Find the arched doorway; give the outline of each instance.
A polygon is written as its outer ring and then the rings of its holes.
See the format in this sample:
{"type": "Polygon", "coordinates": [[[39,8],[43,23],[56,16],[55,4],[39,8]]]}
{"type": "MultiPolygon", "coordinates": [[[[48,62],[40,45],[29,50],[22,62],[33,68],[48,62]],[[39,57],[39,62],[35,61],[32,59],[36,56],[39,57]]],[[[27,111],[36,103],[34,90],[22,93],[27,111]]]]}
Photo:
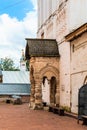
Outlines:
{"type": "MultiPolygon", "coordinates": [[[[60,98],[59,100],[60,95],[59,84],[59,72],[55,67],[51,66],[47,66],[43,68],[37,73],[34,73],[33,77],[31,72],[31,94],[30,103],[30,107],[34,109],[42,109],[43,107],[43,102],[46,102],[48,105],[53,104],[60,104],[60,98]]],[[[35,71],[30,71],[33,72],[35,71]]]]}
{"type": "MultiPolygon", "coordinates": [[[[55,90],[56,91],[56,95],[54,95],[54,98],[56,96],[56,101],[55,98],[51,99],[54,100],[51,102],[55,103],[55,100],[58,105],[59,101],[60,94],[59,87],[59,59],[60,57],[58,47],[57,41],[52,39],[26,39],[27,41],[26,49],[25,53],[26,59],[30,60],[30,67],[33,66],[33,71],[32,69],[30,73],[31,85],[31,90],[30,107],[33,109],[41,109],[43,108],[42,99],[42,85],[44,77],[47,77],[45,81],[47,82],[44,82],[48,84],[48,86],[49,86],[51,82],[51,87],[55,86],[54,83],[55,85],[54,81],[55,83],[55,78],[51,78],[54,77],[56,77],[57,81],[56,79],[56,90],[55,89],[53,90],[55,94],[55,90]],[[32,74],[33,72],[33,76],[32,74]]],[[[43,86],[44,88],[44,85],[43,86]]]]}
{"type": "Polygon", "coordinates": [[[46,103],[48,105],[53,104],[57,104],[56,100],[57,90],[57,84],[56,77],[52,76],[50,80],[47,80],[49,79],[45,76],[43,77],[42,90],[42,101],[46,103]]]}
{"type": "Polygon", "coordinates": [[[80,120],[82,115],[87,115],[87,84],[83,85],[79,90],[78,99],[78,117],[80,120]]]}
{"type": "Polygon", "coordinates": [[[45,88],[43,89],[42,90],[42,101],[44,98],[44,100],[48,105],[53,104],[60,104],[60,98],[59,100],[60,95],[59,84],[59,72],[55,67],[51,66],[47,66],[43,68],[42,68],[39,73],[39,74],[42,78],[42,80],[43,84],[44,84],[42,88],[45,88]]]}
{"type": "Polygon", "coordinates": [[[50,81],[50,103],[52,104],[56,104],[56,86],[57,88],[56,83],[56,78],[54,77],[52,77],[50,81]]]}

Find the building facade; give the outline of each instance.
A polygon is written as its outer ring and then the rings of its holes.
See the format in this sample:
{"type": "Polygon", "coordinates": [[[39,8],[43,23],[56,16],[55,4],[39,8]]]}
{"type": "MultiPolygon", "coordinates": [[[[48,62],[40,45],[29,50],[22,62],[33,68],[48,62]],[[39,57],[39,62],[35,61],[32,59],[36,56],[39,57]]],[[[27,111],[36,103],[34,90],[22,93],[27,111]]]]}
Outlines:
{"type": "MultiPolygon", "coordinates": [[[[77,113],[78,111],[78,91],[77,91],[83,84],[84,80],[86,76],[86,73],[82,74],[85,76],[81,76],[79,80],[79,74],[76,79],[76,75],[72,75],[72,69],[76,63],[77,61],[75,58],[76,55],[79,55],[77,54],[81,55],[82,60],[85,60],[84,62],[82,61],[83,65],[84,64],[86,60],[86,58],[85,59],[83,58],[86,53],[84,55],[81,53],[79,54],[79,51],[72,57],[71,53],[71,49],[72,43],[71,45],[70,40],[65,40],[65,36],[72,32],[76,29],[80,27],[82,25],[87,22],[87,16],[85,12],[87,11],[87,0],[82,1],[82,0],[77,1],[73,0],[38,0],[38,26],[37,37],[43,39],[56,39],[59,49],[60,58],[58,67],[60,75],[59,74],[60,85],[59,83],[60,89],[60,105],[71,109],[72,112],[77,113]],[[76,82],[75,84],[73,83],[76,82]],[[73,99],[71,98],[74,97],[73,99]],[[73,59],[73,62],[72,60],[73,59]]],[[[77,72],[82,71],[82,73],[84,69],[80,65],[81,64],[77,65],[75,69],[79,69],[79,66],[81,67],[79,71],[77,72]]],[[[86,67],[85,70],[86,72],[86,67]]]]}
{"type": "MultiPolygon", "coordinates": [[[[70,70],[71,84],[70,85],[72,94],[71,95],[71,104],[72,102],[71,106],[72,104],[71,110],[74,111],[78,111],[78,101],[79,95],[78,97],[79,91],[82,87],[83,86],[85,85],[84,89],[83,94],[84,95],[84,91],[85,91],[85,95],[87,95],[86,90],[87,84],[86,86],[87,82],[87,55],[86,57],[87,53],[87,23],[83,25],[78,28],[71,33],[66,36],[66,40],[69,41],[70,41],[70,60],[71,58],[70,67],[71,69],[70,70]]],[[[87,96],[84,96],[84,100],[84,103],[86,100],[86,104],[82,105],[84,106],[83,109],[86,109],[87,112],[87,104],[86,106],[87,102],[87,96]]],[[[82,102],[82,99],[81,100],[82,102]]]]}

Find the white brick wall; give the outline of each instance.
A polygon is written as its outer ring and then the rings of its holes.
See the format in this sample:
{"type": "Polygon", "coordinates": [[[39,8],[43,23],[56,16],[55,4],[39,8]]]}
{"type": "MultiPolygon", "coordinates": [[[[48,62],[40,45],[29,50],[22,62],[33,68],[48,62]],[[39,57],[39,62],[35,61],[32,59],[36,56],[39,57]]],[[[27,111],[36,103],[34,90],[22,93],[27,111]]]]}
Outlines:
{"type": "MultiPolygon", "coordinates": [[[[81,48],[74,53],[73,54],[70,62],[70,54],[71,56],[70,49],[70,43],[64,42],[64,36],[65,36],[75,29],[77,28],[86,22],[87,22],[87,13],[86,15],[87,9],[87,0],[69,0],[60,7],[62,8],[58,8],[59,6],[59,0],[53,0],[52,3],[52,14],[54,13],[54,15],[52,15],[49,19],[49,4],[48,6],[49,0],[45,0],[45,5],[47,5],[44,9],[44,19],[38,28],[38,30],[37,37],[41,38],[41,33],[44,32],[44,38],[52,38],[57,40],[59,49],[60,57],[60,96],[60,101],[61,105],[69,106],[70,108],[70,101],[72,105],[72,112],[78,113],[77,112],[77,105],[78,99],[77,101],[78,89],[81,85],[82,86],[83,81],[86,75],[86,72],[82,73],[80,73],[81,69],[85,71],[87,67],[87,57],[84,55],[87,55],[87,48],[85,48],[85,46],[81,48]],[[72,73],[76,73],[74,72],[80,72],[76,75],[73,75],[72,73]],[[70,76],[70,72],[71,71],[71,77],[70,76]],[[70,93],[70,92],[72,92],[71,96],[70,93]],[[70,67],[71,67],[71,69],[70,71],[70,67]],[[55,10],[58,9],[57,11],[55,10]],[[40,26],[43,25],[42,27],[40,26]],[[71,61],[71,65],[70,64],[71,61]]],[[[80,42],[78,41],[85,42],[81,40],[83,39],[83,40],[87,39],[87,35],[85,33],[84,36],[75,41],[74,40],[75,44],[80,42]]],[[[61,4],[61,1],[65,1],[66,0],[61,0],[60,2],[61,4]]],[[[42,19],[38,19],[39,22],[42,19]]],[[[41,8],[43,6],[42,4],[41,8]]]]}

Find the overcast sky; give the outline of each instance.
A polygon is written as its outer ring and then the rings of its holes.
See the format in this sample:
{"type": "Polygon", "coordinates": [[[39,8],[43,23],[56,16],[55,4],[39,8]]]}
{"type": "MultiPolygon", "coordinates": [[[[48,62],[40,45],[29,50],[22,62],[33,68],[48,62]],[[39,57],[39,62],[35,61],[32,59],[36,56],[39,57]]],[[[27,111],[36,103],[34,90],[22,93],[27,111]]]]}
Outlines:
{"type": "Polygon", "coordinates": [[[21,50],[24,49],[25,49],[26,42],[25,39],[26,38],[36,37],[37,25],[37,0],[2,0],[4,1],[0,1],[0,58],[9,57],[13,59],[16,64],[18,64],[21,56],[21,50]]]}

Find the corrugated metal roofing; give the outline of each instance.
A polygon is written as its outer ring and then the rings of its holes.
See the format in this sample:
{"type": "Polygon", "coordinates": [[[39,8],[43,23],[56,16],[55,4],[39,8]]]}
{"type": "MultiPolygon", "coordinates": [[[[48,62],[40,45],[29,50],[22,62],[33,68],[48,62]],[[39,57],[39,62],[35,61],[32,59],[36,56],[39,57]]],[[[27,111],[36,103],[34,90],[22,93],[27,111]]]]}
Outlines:
{"type": "Polygon", "coordinates": [[[2,83],[1,85],[0,83],[0,95],[30,95],[30,84],[11,84],[7,83],[6,85],[6,83],[2,83]]]}
{"type": "Polygon", "coordinates": [[[29,71],[2,71],[3,77],[3,83],[25,83],[26,85],[26,83],[30,84],[30,80],[29,71]]]}

